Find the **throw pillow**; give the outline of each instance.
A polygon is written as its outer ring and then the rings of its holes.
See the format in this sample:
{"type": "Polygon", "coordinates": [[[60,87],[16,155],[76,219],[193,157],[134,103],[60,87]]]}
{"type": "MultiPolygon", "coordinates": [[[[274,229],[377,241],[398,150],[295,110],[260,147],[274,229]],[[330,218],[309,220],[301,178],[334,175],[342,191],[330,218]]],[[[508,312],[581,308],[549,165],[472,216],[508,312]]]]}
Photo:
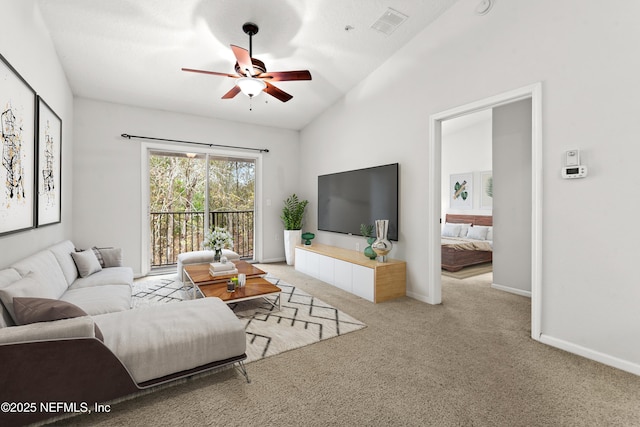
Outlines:
{"type": "Polygon", "coordinates": [[[13,300],[17,297],[37,297],[56,298],[60,295],[55,295],[53,289],[46,285],[47,281],[43,276],[35,272],[31,272],[24,277],[5,286],[0,289],[0,299],[11,317],[15,322],[16,319],[13,307],[13,300]]]}
{"type": "Polygon", "coordinates": [[[94,246],[93,250],[96,251],[96,250],[100,253],[100,257],[102,260],[101,264],[103,268],[114,267],[120,267],[123,265],[122,260],[122,248],[95,248],[94,246]]]}
{"type": "Polygon", "coordinates": [[[97,258],[92,250],[87,250],[80,252],[72,252],[71,255],[74,260],[80,276],[84,278],[92,274],[102,270],[102,268],[97,258]]]}
{"type": "MultiPolygon", "coordinates": [[[[15,314],[15,320],[18,325],[24,325],[33,323],[53,321],[64,319],[87,316],[89,315],[78,306],[65,301],[43,298],[17,297],[13,299],[13,306],[15,314]]],[[[105,341],[103,335],[97,325],[95,325],[95,337],[101,341],[105,341]]]]}

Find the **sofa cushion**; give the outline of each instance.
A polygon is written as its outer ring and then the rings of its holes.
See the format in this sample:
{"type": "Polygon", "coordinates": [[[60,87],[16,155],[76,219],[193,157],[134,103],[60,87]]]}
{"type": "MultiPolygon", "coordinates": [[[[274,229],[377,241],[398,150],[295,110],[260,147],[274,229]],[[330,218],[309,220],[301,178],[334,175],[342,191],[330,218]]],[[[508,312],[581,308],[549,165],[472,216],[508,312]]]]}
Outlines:
{"type": "Polygon", "coordinates": [[[131,307],[131,287],[120,285],[105,285],[88,288],[70,289],[61,296],[60,300],[69,302],[79,307],[90,315],[94,315],[129,310],[131,307]]]}
{"type": "Polygon", "coordinates": [[[86,316],[43,323],[32,324],[0,329],[0,344],[59,339],[72,338],[95,338],[95,323],[91,317],[86,316]]]}
{"type": "Polygon", "coordinates": [[[104,343],[123,363],[138,383],[244,354],[246,349],[246,339],[243,324],[226,304],[217,298],[205,298],[174,303],[138,308],[123,312],[100,315],[93,318],[103,332],[105,339],[104,343]]]}
{"type": "MultiPolygon", "coordinates": [[[[5,287],[21,279],[20,275],[14,268],[8,268],[0,271],[0,289],[5,287]]],[[[16,325],[13,319],[2,303],[0,303],[0,328],[16,325]]]]}
{"type": "Polygon", "coordinates": [[[75,252],[74,244],[70,241],[66,240],[50,247],[49,249],[55,257],[62,270],[68,285],[74,282],[78,276],[78,270],[72,258],[71,253],[75,252]]]}
{"type": "Polygon", "coordinates": [[[127,267],[109,267],[111,268],[106,268],[85,278],[78,278],[69,288],[70,290],[91,287],[107,285],[125,285],[131,287],[133,283],[133,272],[131,268],[127,267]]]}
{"type": "Polygon", "coordinates": [[[13,321],[17,323],[13,305],[13,299],[17,297],[32,297],[56,299],[58,296],[53,293],[53,289],[49,286],[46,279],[39,272],[31,272],[24,277],[1,288],[0,289],[0,299],[10,315],[13,321]]]}
{"type": "MultiPolygon", "coordinates": [[[[54,291],[51,297],[56,299],[62,295],[69,287],[61,267],[53,253],[48,250],[44,250],[37,253],[15,263],[11,267],[17,270],[20,275],[24,278],[30,272],[37,272],[42,277],[46,278],[47,287],[54,291]]],[[[44,295],[23,295],[26,296],[34,296],[49,297],[51,296],[44,295]]]]}
{"type": "Polygon", "coordinates": [[[87,250],[83,251],[70,253],[77,267],[80,277],[84,278],[89,276],[97,272],[103,270],[95,254],[92,250],[87,250]]]}
{"type": "MultiPolygon", "coordinates": [[[[77,306],[66,301],[43,298],[15,297],[13,300],[13,307],[17,324],[22,325],[43,322],[47,322],[64,319],[87,316],[86,312],[77,306]]],[[[97,325],[95,325],[95,336],[103,342],[103,336],[97,325]]]]}

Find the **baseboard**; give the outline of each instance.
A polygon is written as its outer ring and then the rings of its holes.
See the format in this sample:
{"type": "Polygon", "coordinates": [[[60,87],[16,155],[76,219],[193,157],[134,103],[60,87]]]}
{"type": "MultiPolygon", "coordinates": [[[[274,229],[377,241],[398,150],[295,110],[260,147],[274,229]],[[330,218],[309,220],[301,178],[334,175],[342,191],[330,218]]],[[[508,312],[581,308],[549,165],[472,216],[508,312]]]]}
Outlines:
{"type": "Polygon", "coordinates": [[[540,337],[539,341],[543,343],[563,350],[609,366],[640,376],[640,365],[636,363],[631,362],[603,353],[547,335],[543,334],[540,337]]]}
{"type": "Polygon", "coordinates": [[[260,260],[259,263],[275,263],[282,262],[286,261],[285,257],[280,257],[282,258],[273,258],[260,260]]]}
{"type": "Polygon", "coordinates": [[[531,291],[528,291],[510,287],[505,286],[493,283],[492,282],[491,288],[523,296],[530,298],[531,298],[531,291]]]}
{"type": "Polygon", "coordinates": [[[418,294],[410,291],[406,291],[406,296],[416,300],[430,304],[434,304],[430,298],[421,294],[418,294]]]}

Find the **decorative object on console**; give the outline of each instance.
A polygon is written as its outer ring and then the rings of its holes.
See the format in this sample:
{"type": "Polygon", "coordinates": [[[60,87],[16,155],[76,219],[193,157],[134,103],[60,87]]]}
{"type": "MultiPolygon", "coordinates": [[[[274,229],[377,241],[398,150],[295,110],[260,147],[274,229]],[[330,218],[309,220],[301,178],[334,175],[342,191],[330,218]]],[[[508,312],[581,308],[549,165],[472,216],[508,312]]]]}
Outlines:
{"type": "Polygon", "coordinates": [[[304,239],[304,244],[307,245],[311,245],[311,240],[316,237],[314,233],[306,232],[301,235],[302,239],[304,239]]]}
{"type": "Polygon", "coordinates": [[[205,238],[202,244],[204,248],[210,249],[215,251],[214,260],[219,261],[222,253],[222,249],[229,248],[233,248],[233,240],[231,234],[225,229],[220,227],[216,227],[210,232],[205,233],[205,238]]]}
{"type": "Polygon", "coordinates": [[[61,222],[61,152],[62,120],[41,97],[38,97],[38,129],[37,138],[38,142],[37,157],[38,161],[37,168],[37,222],[35,226],[39,227],[61,222]]]}
{"type": "Polygon", "coordinates": [[[34,204],[36,199],[35,194],[34,173],[35,159],[35,135],[36,93],[11,65],[0,54],[0,104],[2,108],[0,119],[1,126],[0,139],[2,150],[2,167],[0,167],[0,182],[3,187],[0,191],[0,235],[30,229],[34,227],[34,204]]]}
{"type": "Polygon", "coordinates": [[[377,238],[371,246],[373,250],[378,256],[380,262],[387,262],[387,254],[392,250],[392,244],[387,238],[389,220],[375,220],[377,238]]]}
{"type": "Polygon", "coordinates": [[[361,234],[366,238],[368,245],[364,250],[364,255],[368,258],[374,260],[377,256],[377,255],[372,248],[371,245],[375,242],[376,238],[372,236],[374,231],[374,226],[370,224],[361,224],[360,227],[361,234]]]}
{"type": "Polygon", "coordinates": [[[294,265],[295,261],[295,247],[301,240],[301,233],[303,219],[308,200],[299,200],[298,196],[294,193],[285,200],[284,201],[281,218],[283,220],[285,229],[284,232],[284,244],[286,261],[288,265],[294,265]]]}

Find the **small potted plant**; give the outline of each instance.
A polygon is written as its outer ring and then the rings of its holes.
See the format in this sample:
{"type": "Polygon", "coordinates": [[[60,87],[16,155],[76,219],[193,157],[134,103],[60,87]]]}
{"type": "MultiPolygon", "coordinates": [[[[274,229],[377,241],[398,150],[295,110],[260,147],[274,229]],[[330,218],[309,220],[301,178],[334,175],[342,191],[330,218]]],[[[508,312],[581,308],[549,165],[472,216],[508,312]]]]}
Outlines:
{"type": "Polygon", "coordinates": [[[281,218],[284,223],[284,244],[286,261],[288,265],[293,265],[295,262],[295,245],[301,242],[301,235],[302,223],[306,206],[307,206],[308,202],[307,200],[299,200],[298,196],[294,193],[285,200],[283,205],[281,218]]]}
{"type": "Polygon", "coordinates": [[[214,257],[214,261],[219,261],[222,253],[222,249],[227,248],[233,248],[233,240],[231,234],[224,228],[220,227],[216,227],[211,231],[205,232],[205,237],[203,241],[203,247],[211,250],[215,251],[214,257]]]}
{"type": "Polygon", "coordinates": [[[361,234],[367,239],[368,246],[364,250],[364,255],[370,259],[376,259],[377,255],[373,250],[371,246],[376,239],[373,235],[374,230],[374,226],[370,224],[361,224],[360,227],[361,234]]]}

